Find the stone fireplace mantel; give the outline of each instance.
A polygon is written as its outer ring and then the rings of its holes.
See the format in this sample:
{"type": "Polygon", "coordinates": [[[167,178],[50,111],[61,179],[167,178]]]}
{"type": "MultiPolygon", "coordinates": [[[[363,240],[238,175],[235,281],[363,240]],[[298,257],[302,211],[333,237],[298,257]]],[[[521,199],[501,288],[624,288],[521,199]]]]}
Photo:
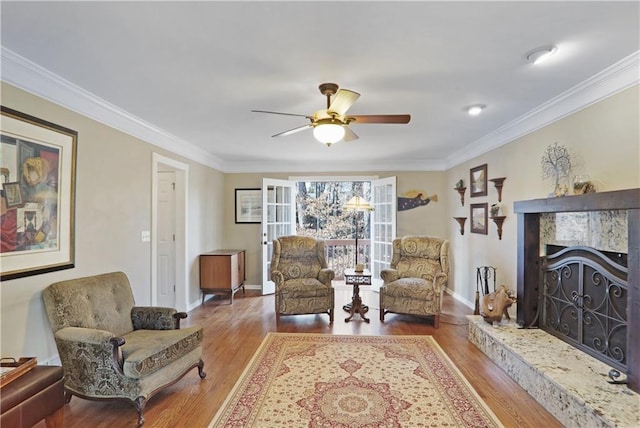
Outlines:
{"type": "Polygon", "coordinates": [[[628,259],[627,342],[627,380],[629,388],[636,392],[640,392],[640,189],[623,190],[562,197],[519,201],[514,202],[514,212],[518,215],[517,282],[517,324],[522,327],[536,326],[541,279],[540,258],[540,216],[547,213],[604,211],[615,210],[627,210],[628,259]]]}

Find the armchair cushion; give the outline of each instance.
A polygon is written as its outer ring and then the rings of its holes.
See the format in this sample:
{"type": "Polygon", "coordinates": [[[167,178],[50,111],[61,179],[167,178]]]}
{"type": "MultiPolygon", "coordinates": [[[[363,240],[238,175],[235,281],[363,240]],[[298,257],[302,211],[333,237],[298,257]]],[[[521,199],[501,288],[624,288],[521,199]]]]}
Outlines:
{"type": "Polygon", "coordinates": [[[317,297],[326,296],[331,292],[331,287],[324,284],[317,279],[313,278],[300,278],[296,279],[292,279],[283,283],[279,291],[288,298],[317,297]]]}
{"type": "Polygon", "coordinates": [[[121,347],[124,361],[123,370],[125,376],[135,379],[139,379],[172,363],[198,346],[203,342],[202,330],[199,326],[182,329],[166,331],[162,330],[136,330],[124,336],[125,344],[121,347]]]}

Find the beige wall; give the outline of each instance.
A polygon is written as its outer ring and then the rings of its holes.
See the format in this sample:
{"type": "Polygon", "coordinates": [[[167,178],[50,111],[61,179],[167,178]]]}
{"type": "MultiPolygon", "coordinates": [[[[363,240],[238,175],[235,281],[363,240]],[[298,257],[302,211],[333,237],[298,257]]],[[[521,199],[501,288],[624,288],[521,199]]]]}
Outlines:
{"type": "Polygon", "coordinates": [[[225,222],[228,226],[225,230],[225,245],[229,248],[236,248],[247,249],[247,285],[257,285],[262,283],[262,265],[261,224],[235,224],[234,203],[235,188],[262,188],[262,177],[278,179],[288,179],[292,177],[336,176],[347,177],[377,176],[381,178],[397,176],[396,182],[398,195],[411,190],[425,191],[429,196],[438,195],[438,201],[429,203],[425,206],[397,213],[397,230],[398,236],[409,234],[429,234],[437,236],[443,236],[447,229],[446,211],[447,207],[446,199],[449,195],[444,186],[444,174],[440,172],[364,172],[356,173],[346,172],[327,173],[311,172],[302,173],[225,174],[225,222]]]}
{"type": "MultiPolygon", "coordinates": [[[[451,241],[452,271],[449,286],[457,296],[472,305],[476,287],[475,269],[479,266],[491,265],[497,268],[497,282],[515,290],[516,280],[517,219],[513,212],[513,201],[544,198],[554,189],[551,180],[542,180],[541,159],[546,148],[555,142],[565,146],[575,155],[574,159],[595,183],[598,191],[608,191],[640,187],[640,87],[636,86],[492,151],[446,171],[446,180],[452,187],[461,177],[467,185],[469,181],[469,168],[488,163],[488,178],[505,177],[502,204],[507,217],[504,223],[502,240],[498,240],[495,224],[489,220],[488,235],[471,234],[468,218],[464,236],[459,235],[457,223],[452,219],[448,225],[448,235],[451,241]]],[[[490,182],[488,196],[471,198],[467,188],[464,208],[458,198],[449,198],[448,203],[449,216],[469,216],[469,204],[486,202],[490,205],[497,202],[497,192],[490,182]]]]}
{"type": "Polygon", "coordinates": [[[141,241],[141,231],[151,231],[152,156],[154,152],[189,165],[188,196],[188,270],[190,279],[188,301],[197,305],[199,297],[197,257],[202,251],[222,245],[223,207],[217,202],[223,200],[223,173],[175,155],[3,83],[2,88],[2,104],[14,109],[78,131],[76,190],[76,268],[67,270],[6,281],[1,284],[1,352],[3,356],[35,356],[43,362],[57,354],[41,301],[41,290],[55,281],[118,270],[124,271],[131,281],[136,303],[144,305],[151,302],[151,243],[141,241]]]}
{"type": "MultiPolygon", "coordinates": [[[[199,295],[197,255],[216,248],[243,248],[247,250],[247,284],[261,284],[261,227],[255,224],[234,224],[234,188],[261,188],[262,177],[283,178],[298,174],[224,174],[160,149],[3,83],[2,88],[2,104],[78,131],[78,160],[76,206],[76,268],[53,273],[6,281],[1,284],[1,355],[35,356],[44,361],[57,354],[41,303],[40,291],[54,281],[121,269],[129,275],[138,304],[150,303],[150,243],[140,243],[140,231],[151,229],[151,178],[152,152],[189,164],[188,248],[189,302],[197,304],[199,295]]],[[[555,123],[445,172],[373,172],[332,174],[309,172],[304,176],[324,175],[397,177],[398,194],[415,189],[438,195],[438,202],[412,210],[398,213],[398,235],[427,234],[448,237],[451,242],[452,271],[449,286],[455,296],[472,306],[475,289],[475,267],[492,264],[498,268],[498,281],[514,289],[516,264],[516,219],[512,211],[513,201],[545,197],[551,190],[551,182],[541,180],[540,159],[545,148],[556,141],[568,147],[581,156],[584,168],[601,191],[640,187],[640,92],[637,86],[555,123]],[[487,162],[489,178],[506,177],[502,205],[507,216],[502,241],[498,240],[494,224],[489,223],[489,235],[470,234],[468,223],[462,237],[452,216],[469,216],[469,203],[482,202],[494,203],[498,199],[495,190],[490,184],[488,197],[470,198],[467,190],[465,206],[461,208],[458,194],[452,188],[460,177],[468,183],[469,169],[487,162]]]]}

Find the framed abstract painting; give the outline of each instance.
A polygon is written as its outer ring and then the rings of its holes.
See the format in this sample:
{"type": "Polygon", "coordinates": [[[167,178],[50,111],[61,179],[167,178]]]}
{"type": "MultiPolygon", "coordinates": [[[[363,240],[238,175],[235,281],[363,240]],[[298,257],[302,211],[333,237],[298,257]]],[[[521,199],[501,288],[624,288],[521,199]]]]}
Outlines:
{"type": "Polygon", "coordinates": [[[59,270],[73,268],[75,264],[75,185],[77,132],[15,110],[2,106],[0,126],[0,162],[2,186],[1,236],[0,255],[2,281],[59,270]]]}

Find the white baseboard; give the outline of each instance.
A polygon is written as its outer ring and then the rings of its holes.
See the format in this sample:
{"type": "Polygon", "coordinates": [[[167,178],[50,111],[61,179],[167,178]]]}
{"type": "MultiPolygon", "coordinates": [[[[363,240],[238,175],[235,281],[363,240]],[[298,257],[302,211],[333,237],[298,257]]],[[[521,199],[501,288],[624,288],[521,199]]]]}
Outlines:
{"type": "Polygon", "coordinates": [[[475,310],[475,302],[472,302],[464,298],[458,294],[454,291],[446,287],[445,292],[450,295],[458,301],[464,304],[470,308],[475,310]]]}

